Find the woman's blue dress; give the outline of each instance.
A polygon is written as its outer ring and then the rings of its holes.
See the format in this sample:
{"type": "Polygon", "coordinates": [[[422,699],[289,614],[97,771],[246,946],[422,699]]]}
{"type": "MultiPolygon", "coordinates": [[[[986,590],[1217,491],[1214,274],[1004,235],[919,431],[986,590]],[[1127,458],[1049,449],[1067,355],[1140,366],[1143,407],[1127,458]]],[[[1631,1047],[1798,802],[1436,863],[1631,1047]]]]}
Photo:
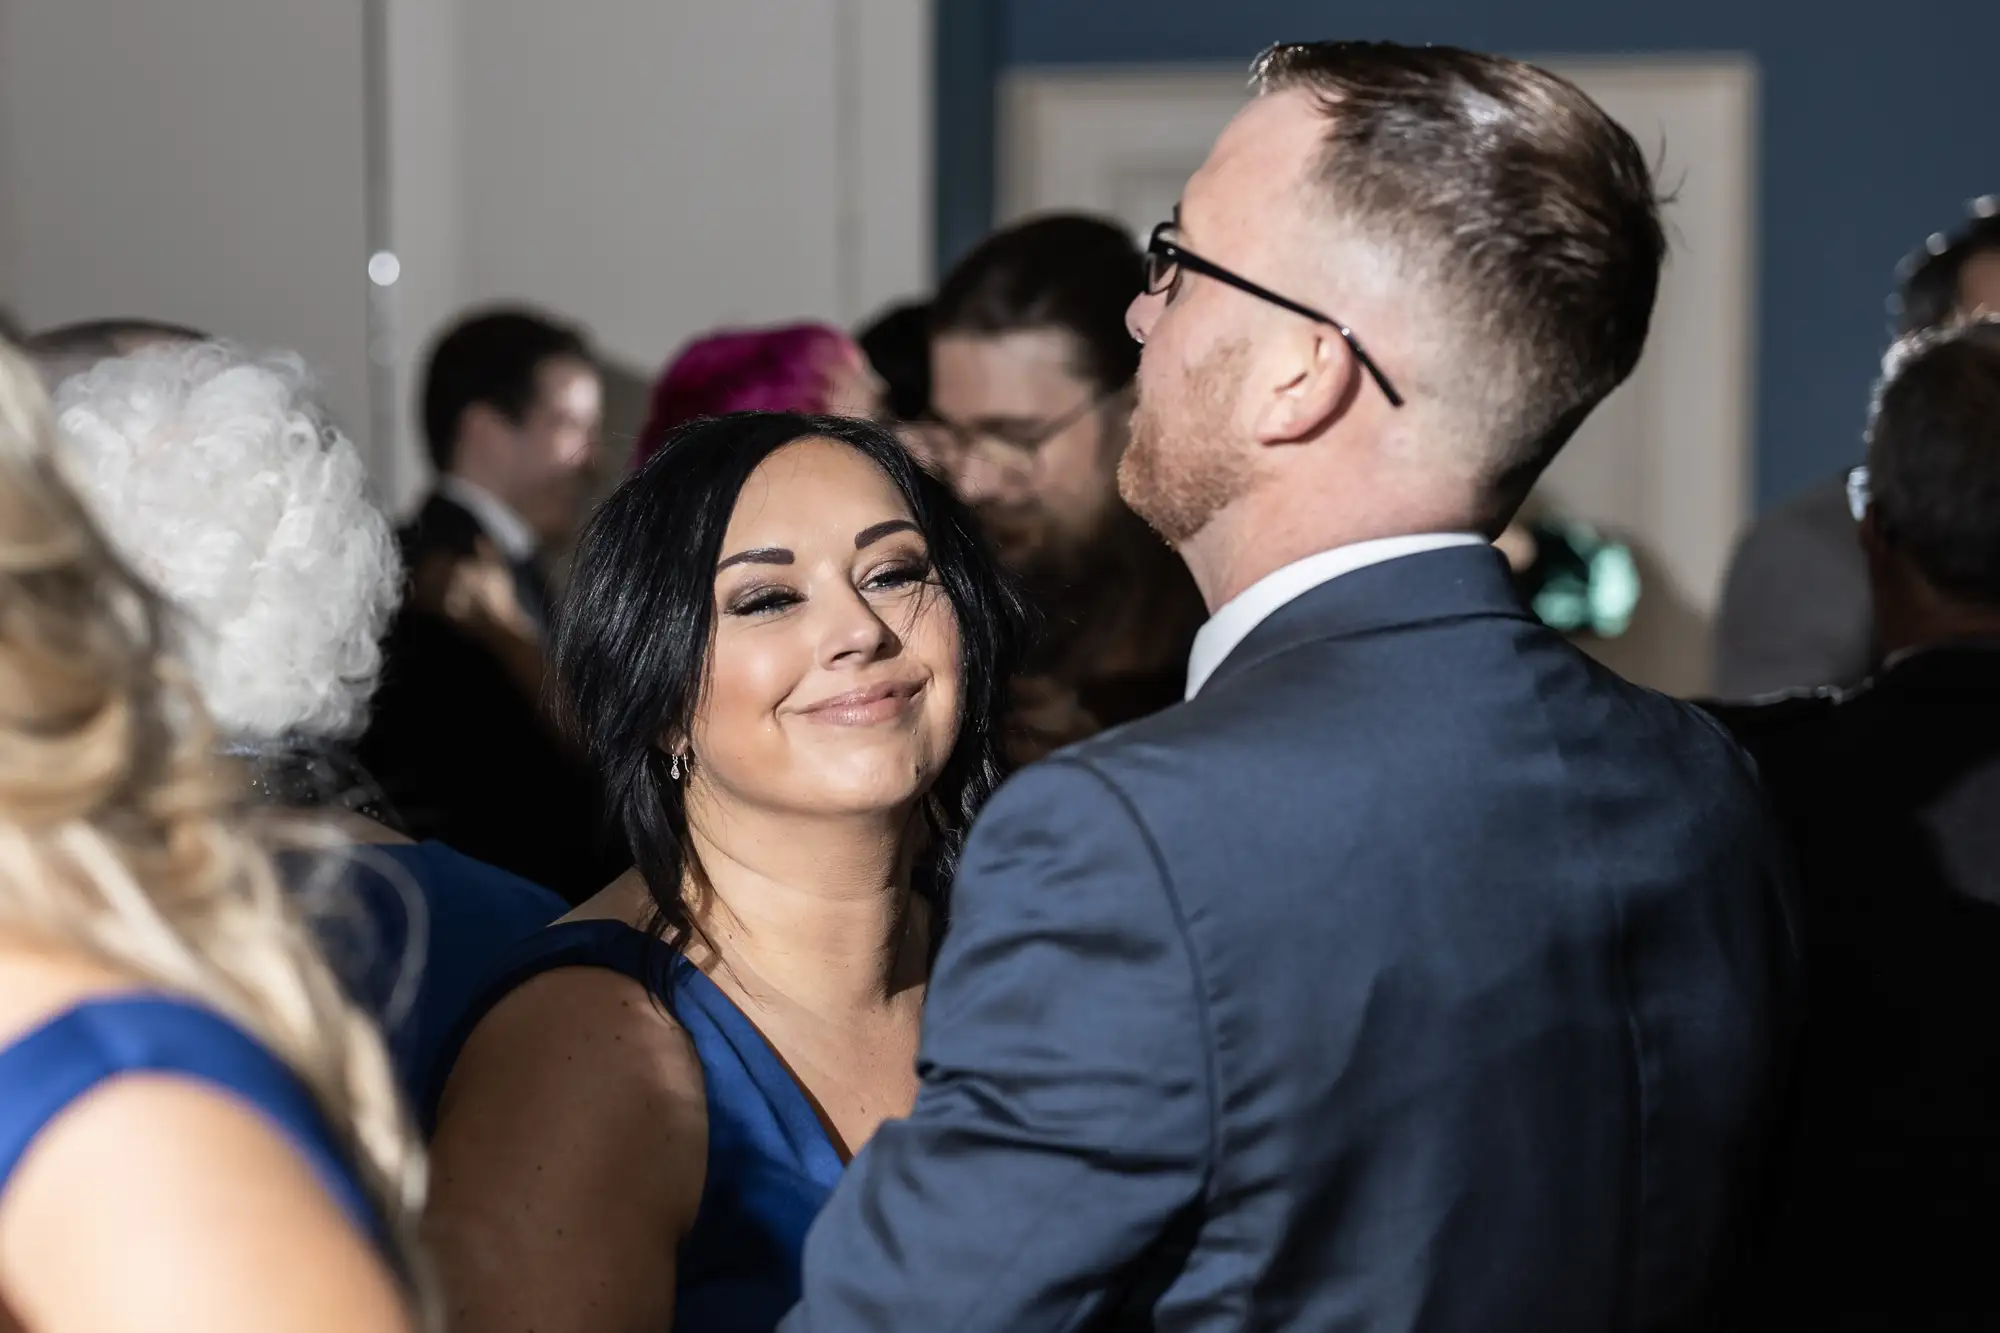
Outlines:
{"type": "Polygon", "coordinates": [[[379,1243],[384,1237],[382,1221],[309,1091],[286,1065],[233,1023],[195,1003],[155,994],[134,993],[86,1001],[67,1009],[0,1050],[0,1192],[41,1132],[81,1098],[109,1080],[130,1074],[174,1075],[219,1089],[262,1115],[306,1161],[328,1193],[362,1232],[379,1243]]]}
{"type": "Polygon", "coordinates": [[[798,1298],[805,1235],[843,1172],[844,1164],[807,1097],[756,1028],[710,979],[675,951],[619,921],[594,920],[558,924],[525,941],[475,1003],[440,1061],[432,1092],[433,1106],[459,1046],[483,1013],[534,976],[564,967],[601,967],[632,977],[663,1001],[693,1043],[705,1080],[709,1153],[698,1216],[678,1255],[674,1333],[770,1333],[798,1298]]]}

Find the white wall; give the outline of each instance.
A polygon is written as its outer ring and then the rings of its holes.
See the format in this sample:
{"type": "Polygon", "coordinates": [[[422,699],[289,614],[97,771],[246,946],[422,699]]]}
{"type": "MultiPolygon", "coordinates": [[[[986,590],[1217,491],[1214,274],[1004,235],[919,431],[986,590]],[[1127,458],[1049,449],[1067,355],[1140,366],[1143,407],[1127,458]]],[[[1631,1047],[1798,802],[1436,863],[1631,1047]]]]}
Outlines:
{"type": "Polygon", "coordinates": [[[373,389],[400,437],[368,441],[384,491],[403,506],[427,480],[409,405],[422,355],[442,324],[467,304],[526,299],[584,323],[613,357],[648,375],[688,335],[718,324],[820,318],[849,323],[931,281],[930,0],[0,0],[0,294],[31,326],[104,314],[149,314],[303,351],[325,374],[336,408],[359,439],[370,429],[369,312],[388,321],[373,389]],[[362,14],[369,2],[384,6],[386,159],[371,162],[367,146],[368,70],[362,14]],[[402,272],[391,290],[371,292],[365,275],[373,197],[402,272]]]}
{"type": "Polygon", "coordinates": [[[402,508],[416,504],[430,474],[421,435],[416,398],[422,356],[429,341],[463,306],[468,288],[462,180],[466,138],[461,76],[465,57],[462,0],[385,0],[386,35],[383,79],[388,129],[386,160],[377,165],[377,188],[384,190],[388,233],[382,240],[399,257],[399,276],[392,288],[371,292],[388,324],[378,375],[379,406],[397,433],[377,447],[378,471],[393,502],[402,508]]]}
{"type": "Polygon", "coordinates": [[[474,128],[464,157],[468,291],[474,298],[521,297],[562,309],[587,310],[606,349],[642,364],[652,361],[696,318],[762,320],[803,313],[832,314],[835,300],[836,123],[833,0],[742,0],[703,6],[665,5],[653,0],[481,0],[478,19],[466,32],[465,122],[474,128]]]}
{"type": "Polygon", "coordinates": [[[394,165],[396,236],[406,281],[432,285],[398,294],[401,379],[409,385],[442,320],[465,305],[524,300],[583,320],[609,355],[648,375],[689,335],[719,325],[817,318],[850,324],[892,298],[927,287],[930,279],[930,25],[928,0],[564,0],[394,0],[424,13],[417,39],[435,44],[437,14],[456,9],[456,59],[412,61],[390,81],[396,155],[415,152],[428,163],[456,157],[455,199],[438,199],[438,173],[394,165]],[[415,207],[401,194],[415,180],[425,199],[415,207]]]}
{"type": "Polygon", "coordinates": [[[365,163],[361,7],[303,0],[0,0],[0,196],[8,218],[0,237],[0,297],[31,327],[115,314],[153,316],[301,351],[321,373],[336,411],[358,433],[367,424],[365,163]]]}

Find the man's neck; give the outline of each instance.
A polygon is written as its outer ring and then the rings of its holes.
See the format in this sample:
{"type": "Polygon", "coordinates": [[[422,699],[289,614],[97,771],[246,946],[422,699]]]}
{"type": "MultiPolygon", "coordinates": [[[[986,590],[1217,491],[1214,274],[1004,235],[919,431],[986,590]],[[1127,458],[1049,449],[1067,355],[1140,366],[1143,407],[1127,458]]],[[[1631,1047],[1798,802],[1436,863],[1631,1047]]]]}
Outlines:
{"type": "Polygon", "coordinates": [[[1178,547],[1212,614],[1246,590],[1280,569],[1319,553],[1368,541],[1421,534],[1471,532],[1473,525],[1457,516],[1412,505],[1383,504],[1378,508],[1302,513],[1297,506],[1278,507],[1242,502],[1217,514],[1202,531],[1178,547]]]}
{"type": "Polygon", "coordinates": [[[693,839],[710,891],[696,900],[698,925],[717,962],[754,998],[822,1015],[867,1014],[919,999],[929,954],[929,914],[910,887],[907,847],[911,818],[810,821],[737,809],[725,814],[711,807],[705,814],[692,811],[693,839]]]}

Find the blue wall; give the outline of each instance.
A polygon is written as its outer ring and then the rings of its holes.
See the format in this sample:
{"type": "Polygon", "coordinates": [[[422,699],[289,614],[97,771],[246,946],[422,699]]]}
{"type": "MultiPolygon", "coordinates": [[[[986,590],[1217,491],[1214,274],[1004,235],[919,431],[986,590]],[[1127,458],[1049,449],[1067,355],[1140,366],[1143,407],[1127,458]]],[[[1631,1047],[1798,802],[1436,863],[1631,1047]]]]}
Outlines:
{"type": "Polygon", "coordinates": [[[1243,60],[1271,40],[1346,36],[1440,42],[1527,55],[1595,55],[1641,52],[1747,52],[1759,63],[1761,92],[1757,495],[1765,506],[1856,460],[1867,390],[1885,341],[1887,297],[1896,263],[1931,231],[1956,224],[1973,195],[2000,189],[2000,0],[1533,0],[1413,0],[1368,4],[1342,0],[940,0],[940,254],[956,254],[992,209],[991,77],[1006,65],[1243,60]]]}

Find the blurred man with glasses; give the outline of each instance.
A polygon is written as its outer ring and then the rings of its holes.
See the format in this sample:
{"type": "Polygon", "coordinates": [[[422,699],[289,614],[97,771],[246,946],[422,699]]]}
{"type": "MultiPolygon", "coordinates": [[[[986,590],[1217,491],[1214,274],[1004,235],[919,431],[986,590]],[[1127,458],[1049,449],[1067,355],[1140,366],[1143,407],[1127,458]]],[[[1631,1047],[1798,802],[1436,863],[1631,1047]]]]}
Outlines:
{"type": "Polygon", "coordinates": [[[1110,221],[1054,214],[1001,231],[976,248],[948,275],[931,308],[931,438],[938,466],[976,511],[1003,558],[1024,579],[1048,622],[1039,655],[1018,688],[1017,757],[1026,758],[1176,702],[1183,692],[1188,648],[1206,610],[1181,561],[1119,500],[1116,473],[1128,436],[1139,350],[1125,328],[1125,311],[1142,286],[1142,259],[1131,238],[1110,221]]]}

